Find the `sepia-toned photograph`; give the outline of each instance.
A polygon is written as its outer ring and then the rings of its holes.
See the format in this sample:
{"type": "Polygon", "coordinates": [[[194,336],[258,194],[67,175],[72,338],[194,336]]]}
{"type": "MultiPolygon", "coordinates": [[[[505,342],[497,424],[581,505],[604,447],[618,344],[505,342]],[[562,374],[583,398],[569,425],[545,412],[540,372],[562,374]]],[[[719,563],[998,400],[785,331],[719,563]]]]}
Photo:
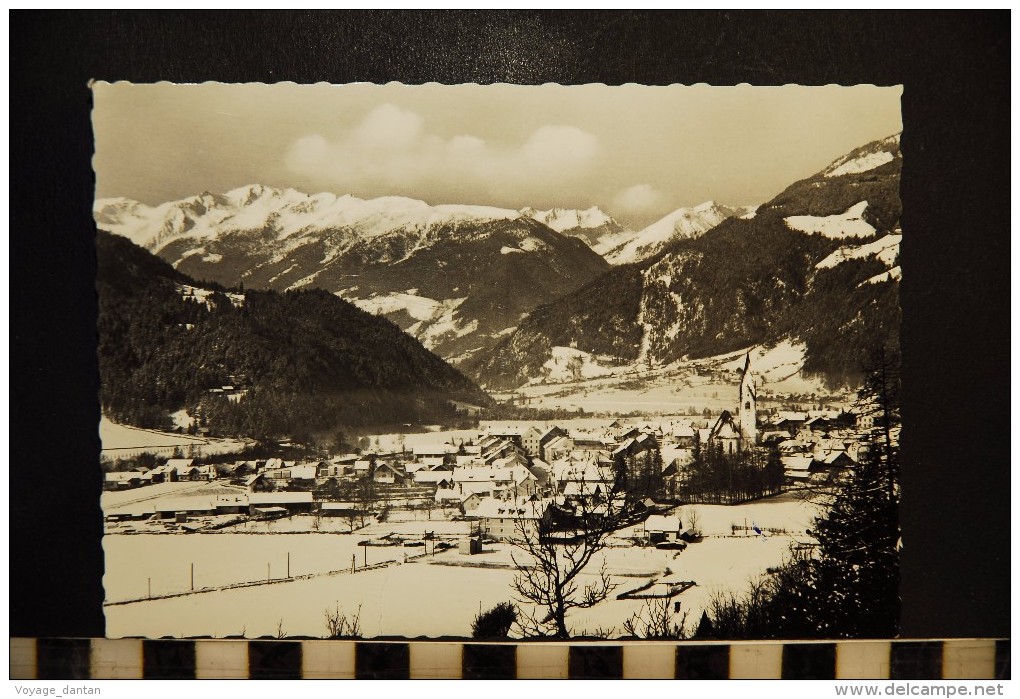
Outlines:
{"type": "Polygon", "coordinates": [[[103,493],[106,634],[110,637],[596,639],[894,638],[899,626],[900,247],[901,87],[856,86],[255,84],[96,83],[92,87],[103,493]]]}

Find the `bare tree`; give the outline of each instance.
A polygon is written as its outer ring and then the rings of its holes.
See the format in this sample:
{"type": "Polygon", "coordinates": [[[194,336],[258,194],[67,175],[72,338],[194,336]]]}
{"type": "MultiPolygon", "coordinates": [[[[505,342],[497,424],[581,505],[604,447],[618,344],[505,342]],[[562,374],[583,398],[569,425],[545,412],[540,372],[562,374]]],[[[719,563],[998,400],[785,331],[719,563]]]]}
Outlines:
{"type": "Polygon", "coordinates": [[[515,518],[516,535],[513,539],[512,559],[517,569],[512,585],[517,597],[520,613],[517,624],[524,637],[544,637],[569,638],[567,616],[572,610],[590,608],[605,600],[616,587],[608,575],[604,559],[594,573],[587,570],[597,554],[606,547],[608,538],[613,532],[634,521],[635,511],[625,496],[624,470],[614,468],[610,485],[581,482],[580,495],[574,499],[572,512],[556,513],[549,509],[541,519],[515,518]],[[580,579],[582,573],[593,580],[584,584],[580,579]]]}
{"type": "Polygon", "coordinates": [[[699,525],[700,524],[697,509],[693,506],[688,509],[688,525],[686,529],[690,531],[692,536],[696,538],[701,536],[699,525]]]}
{"type": "Polygon", "coordinates": [[[686,630],[687,612],[683,612],[678,622],[673,620],[680,602],[673,602],[668,598],[658,598],[653,600],[646,600],[641,610],[635,613],[623,623],[623,628],[625,633],[630,636],[647,639],[670,639],[681,640],[687,638],[686,630]]]}

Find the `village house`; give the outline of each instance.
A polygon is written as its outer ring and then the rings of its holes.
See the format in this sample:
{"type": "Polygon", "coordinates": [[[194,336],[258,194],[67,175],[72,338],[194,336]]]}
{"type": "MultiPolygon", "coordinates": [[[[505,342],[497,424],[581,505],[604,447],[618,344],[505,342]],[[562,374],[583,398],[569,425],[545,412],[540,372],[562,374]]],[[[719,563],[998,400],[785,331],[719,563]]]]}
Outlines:
{"type": "Polygon", "coordinates": [[[302,512],[312,512],[314,505],[312,492],[304,492],[267,492],[263,493],[253,492],[248,495],[249,514],[253,515],[278,513],[282,509],[291,514],[302,512]]]}
{"type": "Polygon", "coordinates": [[[508,468],[477,468],[455,469],[453,473],[454,486],[462,494],[476,493],[482,496],[505,499],[535,495],[538,490],[538,482],[534,475],[526,468],[520,465],[508,468]]]}
{"type": "Polygon", "coordinates": [[[387,462],[378,462],[371,476],[373,482],[381,484],[399,484],[403,483],[406,476],[405,472],[399,467],[393,463],[387,462]]]}
{"type": "Polygon", "coordinates": [[[428,444],[416,445],[412,449],[413,456],[415,461],[421,461],[429,458],[443,460],[448,456],[458,453],[458,447],[452,444],[446,443],[441,444],[428,444]]]}
{"type": "Polygon", "coordinates": [[[436,491],[435,500],[441,507],[454,507],[458,508],[462,514],[475,509],[482,500],[482,496],[476,493],[465,494],[453,489],[441,488],[436,491]]]}
{"type": "Polygon", "coordinates": [[[413,473],[413,481],[417,484],[423,484],[434,485],[440,488],[449,488],[453,483],[453,471],[446,469],[437,469],[433,470],[427,469],[419,469],[413,473]]]}
{"type": "Polygon", "coordinates": [[[108,472],[104,474],[104,481],[103,486],[104,490],[124,490],[138,487],[152,483],[152,478],[151,473],[143,469],[138,470],[121,472],[108,472]]]}
{"type": "Polygon", "coordinates": [[[502,541],[521,541],[527,536],[533,537],[537,532],[541,522],[546,521],[550,514],[551,503],[547,501],[523,500],[505,501],[494,499],[484,499],[479,502],[476,508],[470,511],[470,515],[478,519],[480,532],[486,537],[502,541]]]}
{"type": "Polygon", "coordinates": [[[676,516],[654,515],[650,515],[644,523],[643,527],[646,539],[651,543],[658,543],[666,541],[678,541],[683,532],[680,518],[676,516]]]}
{"type": "Polygon", "coordinates": [[[567,437],[567,432],[563,429],[557,426],[553,425],[544,430],[539,437],[539,443],[537,453],[532,455],[548,461],[550,458],[547,454],[546,450],[550,442],[563,437],[567,437]]]}
{"type": "Polygon", "coordinates": [[[264,471],[262,475],[267,483],[271,483],[273,488],[277,489],[292,488],[311,488],[315,486],[317,477],[318,467],[316,463],[307,463],[309,464],[296,465],[284,468],[264,471]]]}
{"type": "Polygon", "coordinates": [[[690,422],[684,422],[674,427],[671,432],[671,442],[680,448],[693,449],[697,436],[696,430],[690,422]]]}

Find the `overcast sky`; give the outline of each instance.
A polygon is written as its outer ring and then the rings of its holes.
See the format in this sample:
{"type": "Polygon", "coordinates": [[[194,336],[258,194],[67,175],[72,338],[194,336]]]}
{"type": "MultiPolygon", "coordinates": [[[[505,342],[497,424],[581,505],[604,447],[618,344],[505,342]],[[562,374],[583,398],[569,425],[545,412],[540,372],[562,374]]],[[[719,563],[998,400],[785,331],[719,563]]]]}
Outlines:
{"type": "Polygon", "coordinates": [[[129,197],[152,205],[208,191],[220,192],[251,183],[369,197],[401,195],[436,203],[484,204],[512,208],[585,208],[598,205],[626,225],[641,227],[673,209],[710,200],[733,205],[762,204],[794,181],[811,175],[854,147],[901,131],[900,87],[848,87],[570,86],[310,85],[141,85],[97,83],[94,89],[97,197],[129,197]]]}

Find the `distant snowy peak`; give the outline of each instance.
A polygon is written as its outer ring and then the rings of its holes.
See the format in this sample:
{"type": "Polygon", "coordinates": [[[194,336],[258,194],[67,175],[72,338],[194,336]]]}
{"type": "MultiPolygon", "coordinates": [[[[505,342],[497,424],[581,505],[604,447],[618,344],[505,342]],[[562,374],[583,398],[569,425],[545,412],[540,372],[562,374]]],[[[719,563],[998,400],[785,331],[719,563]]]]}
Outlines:
{"type": "Polygon", "coordinates": [[[597,207],[591,207],[584,210],[555,208],[543,211],[530,208],[521,209],[520,214],[540,222],[555,231],[561,233],[575,229],[595,229],[610,225],[618,225],[610,216],[597,207]]]}
{"type": "Polygon", "coordinates": [[[863,173],[876,169],[900,157],[899,144],[901,135],[897,134],[855,150],[831,163],[822,173],[823,177],[830,178],[863,173]]]}
{"type": "Polygon", "coordinates": [[[280,240],[296,234],[308,234],[337,229],[354,229],[359,236],[371,238],[402,230],[422,230],[438,225],[520,218],[519,212],[495,207],[460,205],[430,205],[422,201],[401,197],[383,197],[365,200],[353,196],[324,193],[309,195],[293,189],[281,190],[259,184],[252,184],[221,194],[206,192],[196,196],[152,206],[123,198],[95,200],[94,209],[95,220],[102,227],[127,238],[156,253],[172,239],[186,235],[190,238],[213,238],[232,231],[266,230],[280,240]]]}
{"type": "Polygon", "coordinates": [[[754,207],[732,207],[708,201],[696,206],[677,209],[634,235],[626,242],[607,252],[604,257],[612,264],[627,264],[641,261],[652,256],[673,240],[696,238],[733,216],[746,216],[754,211],[754,207]]]}

